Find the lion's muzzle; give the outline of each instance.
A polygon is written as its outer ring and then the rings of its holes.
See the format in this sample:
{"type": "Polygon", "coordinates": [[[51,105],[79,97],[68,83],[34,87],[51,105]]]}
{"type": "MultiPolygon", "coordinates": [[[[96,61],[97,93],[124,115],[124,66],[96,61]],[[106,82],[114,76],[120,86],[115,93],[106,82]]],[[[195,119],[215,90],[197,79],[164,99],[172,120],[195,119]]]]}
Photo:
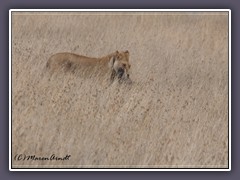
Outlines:
{"type": "Polygon", "coordinates": [[[124,69],[123,68],[119,68],[117,72],[117,75],[119,79],[123,77],[124,71],[124,69]]]}

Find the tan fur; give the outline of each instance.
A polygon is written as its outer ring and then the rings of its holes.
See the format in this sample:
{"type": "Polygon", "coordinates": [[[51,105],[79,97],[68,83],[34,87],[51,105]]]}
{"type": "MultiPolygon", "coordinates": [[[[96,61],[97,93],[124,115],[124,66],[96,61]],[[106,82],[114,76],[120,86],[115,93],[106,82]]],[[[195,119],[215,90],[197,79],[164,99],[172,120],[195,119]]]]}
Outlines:
{"type": "Polygon", "coordinates": [[[114,80],[116,76],[120,79],[129,79],[129,71],[130,67],[129,60],[129,53],[128,51],[120,52],[116,51],[116,52],[100,58],[93,58],[66,52],[64,53],[58,53],[51,56],[48,61],[46,66],[50,71],[52,73],[62,70],[65,72],[69,72],[81,74],[81,76],[86,77],[88,77],[92,75],[96,75],[103,76],[107,74],[109,74],[110,80],[114,80]],[[122,76],[121,73],[121,69],[123,69],[122,72],[122,76]]]}

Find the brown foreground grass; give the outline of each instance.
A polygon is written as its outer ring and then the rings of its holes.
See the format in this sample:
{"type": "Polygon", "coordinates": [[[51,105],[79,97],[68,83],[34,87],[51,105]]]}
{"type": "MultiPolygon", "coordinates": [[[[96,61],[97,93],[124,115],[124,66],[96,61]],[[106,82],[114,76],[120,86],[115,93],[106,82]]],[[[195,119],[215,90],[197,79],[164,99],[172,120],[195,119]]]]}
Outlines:
{"type": "Polygon", "coordinates": [[[12,147],[13,167],[158,167],[162,168],[177,167],[183,168],[188,167],[221,168],[228,167],[228,16],[224,13],[147,13],[90,13],[38,13],[16,12],[12,16],[12,147]],[[87,56],[98,57],[114,52],[116,50],[129,50],[132,68],[131,77],[134,83],[129,85],[114,83],[110,87],[107,83],[100,83],[101,77],[90,78],[84,79],[73,74],[56,73],[51,78],[44,68],[48,59],[52,54],[59,52],[71,52],[87,56]],[[13,160],[17,154],[34,155],[38,157],[48,157],[54,154],[59,157],[71,155],[70,159],[65,161],[31,160],[19,161],[13,160]]]}

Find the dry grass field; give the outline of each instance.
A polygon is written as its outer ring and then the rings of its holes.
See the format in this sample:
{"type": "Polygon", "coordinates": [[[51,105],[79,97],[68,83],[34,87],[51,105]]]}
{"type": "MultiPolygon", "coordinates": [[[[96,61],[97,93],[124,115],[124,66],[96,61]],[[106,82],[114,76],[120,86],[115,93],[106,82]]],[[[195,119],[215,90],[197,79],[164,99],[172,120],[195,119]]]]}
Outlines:
{"type": "Polygon", "coordinates": [[[106,13],[54,12],[13,12],[12,17],[12,159],[13,167],[43,167],[80,168],[84,167],[105,168],[151,167],[158,168],[228,168],[228,163],[228,13],[196,13],[185,12],[133,13],[129,12],[123,13],[112,12],[106,13]],[[45,68],[47,60],[52,54],[60,52],[70,52],[93,57],[102,57],[117,50],[122,51],[126,50],[130,51],[131,74],[132,84],[109,83],[107,79],[94,74],[87,79],[72,73],[57,72],[51,76],[45,68]],[[67,160],[46,160],[53,154],[59,157],[72,156],[67,160]],[[24,154],[18,159],[35,155],[35,160],[15,160],[15,155],[24,154]]]}

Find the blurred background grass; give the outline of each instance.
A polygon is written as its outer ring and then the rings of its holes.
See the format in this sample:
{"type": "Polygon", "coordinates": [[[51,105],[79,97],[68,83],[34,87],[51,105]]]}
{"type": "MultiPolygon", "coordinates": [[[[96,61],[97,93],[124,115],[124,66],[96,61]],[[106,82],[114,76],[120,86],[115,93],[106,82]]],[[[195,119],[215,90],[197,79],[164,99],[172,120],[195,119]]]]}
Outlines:
{"type": "Polygon", "coordinates": [[[13,156],[22,152],[27,155],[48,156],[54,153],[58,156],[72,155],[69,161],[13,161],[13,167],[227,167],[228,163],[228,17],[226,13],[118,13],[66,13],[14,12],[12,16],[12,143],[13,156]],[[122,84],[114,83],[110,86],[100,83],[101,77],[83,79],[72,74],[57,73],[51,79],[44,69],[48,58],[53,54],[59,52],[71,52],[92,57],[100,57],[111,53],[117,50],[129,50],[130,54],[131,70],[131,77],[134,82],[131,86],[122,84]]]}

